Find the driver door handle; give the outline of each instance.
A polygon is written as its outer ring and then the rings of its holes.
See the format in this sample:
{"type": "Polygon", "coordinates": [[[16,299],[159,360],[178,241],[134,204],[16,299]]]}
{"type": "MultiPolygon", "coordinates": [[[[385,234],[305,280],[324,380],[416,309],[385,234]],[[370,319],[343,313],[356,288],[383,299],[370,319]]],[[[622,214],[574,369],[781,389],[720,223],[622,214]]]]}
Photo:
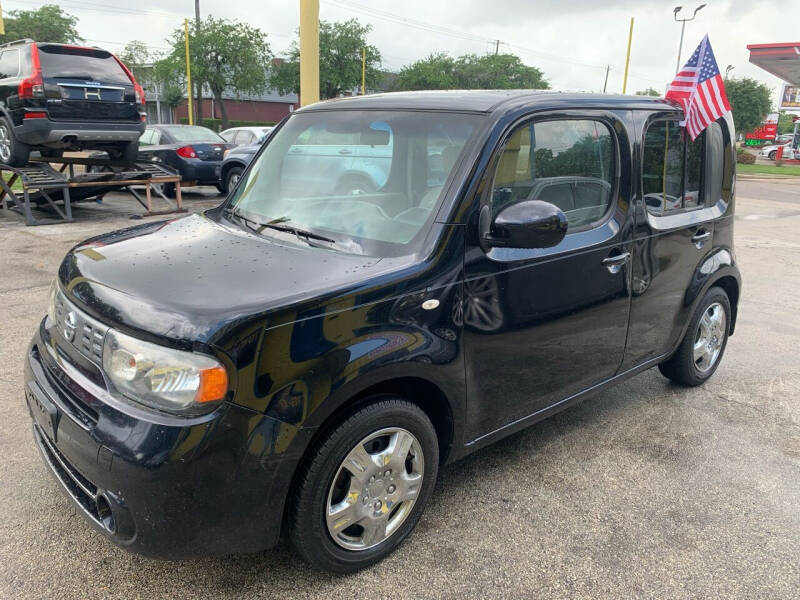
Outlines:
{"type": "Polygon", "coordinates": [[[699,230],[692,238],[693,243],[703,242],[709,239],[712,235],[710,231],[704,230],[699,230]]]}

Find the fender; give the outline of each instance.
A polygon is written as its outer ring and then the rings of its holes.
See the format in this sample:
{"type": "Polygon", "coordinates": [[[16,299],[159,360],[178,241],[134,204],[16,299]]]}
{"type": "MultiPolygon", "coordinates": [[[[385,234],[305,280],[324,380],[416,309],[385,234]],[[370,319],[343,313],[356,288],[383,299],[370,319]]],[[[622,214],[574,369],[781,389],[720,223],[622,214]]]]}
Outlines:
{"type": "Polygon", "coordinates": [[[709,289],[725,278],[726,282],[722,287],[728,293],[731,305],[731,322],[729,328],[729,335],[733,335],[738,311],[738,300],[740,296],[741,284],[741,274],[736,264],[732,250],[726,247],[718,247],[703,259],[696,269],[684,296],[684,314],[688,317],[684,319],[684,324],[675,346],[670,351],[669,355],[675,352],[685,336],[690,321],[689,316],[696,310],[697,306],[709,289]],[[726,283],[731,279],[736,283],[730,284],[726,283]]]}

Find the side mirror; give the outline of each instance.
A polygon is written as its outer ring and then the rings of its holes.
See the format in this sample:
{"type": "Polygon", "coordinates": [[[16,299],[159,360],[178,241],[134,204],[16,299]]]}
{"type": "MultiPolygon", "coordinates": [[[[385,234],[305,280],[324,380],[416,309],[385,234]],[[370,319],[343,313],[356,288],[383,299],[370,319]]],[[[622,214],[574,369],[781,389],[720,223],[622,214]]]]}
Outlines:
{"type": "Polygon", "coordinates": [[[548,248],[558,245],[563,239],[567,231],[568,223],[566,215],[556,206],[547,202],[536,200],[526,200],[509,205],[500,211],[487,228],[485,224],[489,217],[489,206],[484,206],[481,213],[481,220],[484,243],[491,247],[534,248],[548,248]]]}

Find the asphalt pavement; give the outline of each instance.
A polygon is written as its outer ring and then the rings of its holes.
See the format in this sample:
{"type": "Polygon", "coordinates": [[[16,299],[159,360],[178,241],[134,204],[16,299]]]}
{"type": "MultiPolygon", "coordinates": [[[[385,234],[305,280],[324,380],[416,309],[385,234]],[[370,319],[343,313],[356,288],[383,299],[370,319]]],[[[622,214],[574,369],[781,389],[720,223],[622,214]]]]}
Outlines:
{"type": "MultiPolygon", "coordinates": [[[[131,199],[115,194],[76,209],[77,222],[28,229],[17,216],[0,211],[0,533],[0,598],[391,598],[797,598],[800,587],[800,261],[800,181],[740,180],[737,184],[736,251],[744,281],[737,328],[715,377],[701,388],[685,389],[671,385],[654,368],[573,408],[443,469],[432,500],[416,530],[394,555],[371,569],[346,577],[314,572],[283,547],[255,554],[177,562],[155,561],[128,554],[91,530],[48,473],[35,448],[22,395],[22,364],[27,341],[45,312],[48,286],[66,249],[88,236],[141,222],[129,218],[136,208],[131,199]]],[[[201,210],[220,201],[214,190],[202,189],[184,194],[189,210],[201,210]]]]}

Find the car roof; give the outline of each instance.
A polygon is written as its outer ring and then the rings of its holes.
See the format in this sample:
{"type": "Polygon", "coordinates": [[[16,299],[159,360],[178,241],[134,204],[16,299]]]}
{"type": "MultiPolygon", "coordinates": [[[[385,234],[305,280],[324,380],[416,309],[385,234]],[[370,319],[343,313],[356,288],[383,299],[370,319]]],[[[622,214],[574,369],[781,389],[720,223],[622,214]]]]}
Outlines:
{"type": "Polygon", "coordinates": [[[229,132],[233,131],[244,130],[256,132],[262,132],[266,129],[272,129],[275,127],[267,124],[262,126],[245,126],[231,127],[222,131],[221,133],[229,132]]]}
{"type": "Polygon", "coordinates": [[[378,110],[384,109],[395,110],[438,110],[460,112],[475,112],[488,113],[505,110],[526,105],[543,109],[552,108],[598,107],[661,110],[679,110],[678,105],[662,98],[655,97],[582,93],[571,93],[540,90],[437,90],[430,91],[394,92],[352,97],[335,98],[304,107],[295,112],[308,112],[337,109],[378,110]]]}

